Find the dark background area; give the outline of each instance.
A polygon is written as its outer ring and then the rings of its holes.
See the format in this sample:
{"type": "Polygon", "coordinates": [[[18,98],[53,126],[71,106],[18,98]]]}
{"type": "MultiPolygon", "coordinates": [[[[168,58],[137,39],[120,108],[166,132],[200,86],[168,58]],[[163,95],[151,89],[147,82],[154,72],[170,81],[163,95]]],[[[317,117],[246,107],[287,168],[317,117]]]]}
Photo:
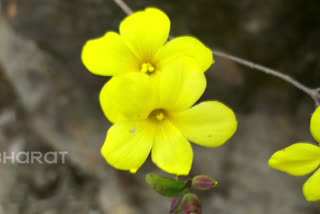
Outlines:
{"type": "MultiPolygon", "coordinates": [[[[83,66],[80,57],[82,47],[86,40],[101,36],[107,31],[117,31],[119,24],[125,15],[112,0],[1,0],[0,25],[0,151],[42,151],[68,151],[66,164],[0,164],[0,213],[47,214],[65,213],[112,214],[168,213],[169,200],[154,193],[144,182],[145,173],[163,173],[148,160],[137,174],[116,171],[104,162],[99,151],[103,143],[106,131],[110,125],[101,112],[98,101],[98,93],[108,78],[91,75],[83,66]]],[[[310,98],[292,86],[271,76],[238,65],[233,62],[216,56],[216,62],[207,73],[208,86],[203,99],[218,100],[227,104],[238,114],[239,130],[227,144],[219,148],[209,149],[193,145],[195,158],[191,175],[205,173],[217,178],[221,182],[215,190],[207,193],[200,193],[205,213],[228,214],[320,214],[320,204],[306,202],[302,194],[302,186],[307,177],[293,177],[271,169],[267,164],[269,157],[276,151],[298,141],[313,141],[309,129],[310,114],[314,111],[314,104],[310,98]]],[[[226,0],[126,0],[135,11],[150,6],[159,7],[171,17],[171,34],[175,36],[188,34],[196,36],[210,47],[224,51],[282,71],[310,87],[320,87],[320,0],[303,1],[299,0],[244,0],[240,1],[226,0]]]]}

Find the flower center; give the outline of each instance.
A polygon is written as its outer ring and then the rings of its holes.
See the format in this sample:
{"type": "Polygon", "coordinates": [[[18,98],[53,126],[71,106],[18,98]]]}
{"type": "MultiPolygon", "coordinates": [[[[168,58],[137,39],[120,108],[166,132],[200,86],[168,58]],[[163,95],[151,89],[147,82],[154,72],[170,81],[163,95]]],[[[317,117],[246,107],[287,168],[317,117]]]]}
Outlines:
{"type": "Polygon", "coordinates": [[[150,63],[143,63],[141,66],[141,72],[148,74],[150,74],[154,72],[155,71],[155,67],[150,63]]]}
{"type": "Polygon", "coordinates": [[[158,112],[160,113],[156,114],[155,118],[160,121],[162,121],[164,118],[165,117],[163,112],[158,112]]]}
{"type": "Polygon", "coordinates": [[[150,119],[157,122],[161,122],[161,121],[165,120],[166,116],[166,115],[165,111],[161,109],[157,109],[157,110],[152,111],[150,115],[149,116],[150,119]]]}

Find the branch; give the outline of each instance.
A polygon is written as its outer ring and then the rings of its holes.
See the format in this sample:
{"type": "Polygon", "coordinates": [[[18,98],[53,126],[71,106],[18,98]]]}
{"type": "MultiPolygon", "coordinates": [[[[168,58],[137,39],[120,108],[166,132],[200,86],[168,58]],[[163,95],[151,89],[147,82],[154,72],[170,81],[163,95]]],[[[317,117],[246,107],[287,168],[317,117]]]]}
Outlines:
{"type": "Polygon", "coordinates": [[[296,80],[290,76],[282,73],[281,72],[261,65],[232,55],[226,53],[221,51],[216,50],[212,50],[212,51],[215,55],[232,61],[250,68],[256,70],[263,72],[269,75],[271,75],[283,80],[292,85],[298,89],[302,91],[313,99],[317,107],[320,105],[320,88],[316,89],[313,89],[306,86],[296,80]]]}
{"type": "Polygon", "coordinates": [[[125,13],[128,15],[132,14],[133,12],[133,10],[122,0],[113,0],[123,11],[125,13]]]}
{"type": "MultiPolygon", "coordinates": [[[[314,89],[308,87],[299,82],[290,76],[281,72],[261,65],[250,61],[245,59],[240,58],[224,52],[212,49],[213,54],[215,55],[229,60],[245,66],[255,70],[260,71],[269,75],[271,75],[280,79],[290,84],[303,92],[312,98],[316,106],[320,106],[320,88],[314,89]]],[[[122,0],[113,0],[123,11],[125,14],[129,15],[133,13],[133,10],[122,0]]],[[[174,38],[170,36],[170,39],[174,38]]]]}

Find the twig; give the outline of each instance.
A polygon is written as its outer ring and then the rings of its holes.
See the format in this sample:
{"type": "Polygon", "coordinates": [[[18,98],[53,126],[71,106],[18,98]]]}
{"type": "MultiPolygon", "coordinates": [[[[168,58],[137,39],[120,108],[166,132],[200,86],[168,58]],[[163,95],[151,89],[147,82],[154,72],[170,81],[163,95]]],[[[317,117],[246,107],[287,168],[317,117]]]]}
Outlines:
{"type": "Polygon", "coordinates": [[[228,59],[237,63],[248,67],[255,70],[261,71],[267,74],[274,76],[287,82],[305,93],[313,99],[317,107],[320,105],[320,88],[318,89],[313,89],[306,86],[294,79],[290,76],[282,73],[276,70],[260,65],[244,59],[231,55],[221,51],[216,50],[212,50],[214,54],[215,55],[224,58],[228,59]]]}
{"type": "MultiPolygon", "coordinates": [[[[230,60],[237,63],[248,67],[255,70],[260,71],[265,73],[276,77],[283,80],[292,85],[306,94],[312,98],[315,103],[316,107],[320,105],[320,88],[314,89],[310,88],[306,86],[294,79],[290,76],[282,73],[276,70],[263,66],[247,60],[228,54],[224,52],[212,49],[213,55],[221,57],[230,60]]],[[[123,11],[125,14],[129,15],[133,13],[133,10],[122,0],[113,0],[123,11]]],[[[175,37],[170,36],[170,40],[171,39],[175,37]]]]}
{"type": "Polygon", "coordinates": [[[122,0],[113,0],[123,11],[124,12],[128,15],[132,14],[133,12],[133,10],[122,0]]]}

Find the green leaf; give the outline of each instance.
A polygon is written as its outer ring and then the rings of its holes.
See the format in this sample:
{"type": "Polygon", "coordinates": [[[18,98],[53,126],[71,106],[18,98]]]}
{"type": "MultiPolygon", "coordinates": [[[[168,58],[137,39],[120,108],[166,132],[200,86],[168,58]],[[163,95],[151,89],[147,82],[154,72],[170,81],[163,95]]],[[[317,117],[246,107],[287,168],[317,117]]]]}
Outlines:
{"type": "Polygon", "coordinates": [[[149,174],[147,175],[146,176],[146,181],[155,191],[164,196],[169,197],[175,197],[177,196],[183,191],[185,187],[185,183],[181,181],[174,179],[172,179],[154,174],[149,174]]]}

